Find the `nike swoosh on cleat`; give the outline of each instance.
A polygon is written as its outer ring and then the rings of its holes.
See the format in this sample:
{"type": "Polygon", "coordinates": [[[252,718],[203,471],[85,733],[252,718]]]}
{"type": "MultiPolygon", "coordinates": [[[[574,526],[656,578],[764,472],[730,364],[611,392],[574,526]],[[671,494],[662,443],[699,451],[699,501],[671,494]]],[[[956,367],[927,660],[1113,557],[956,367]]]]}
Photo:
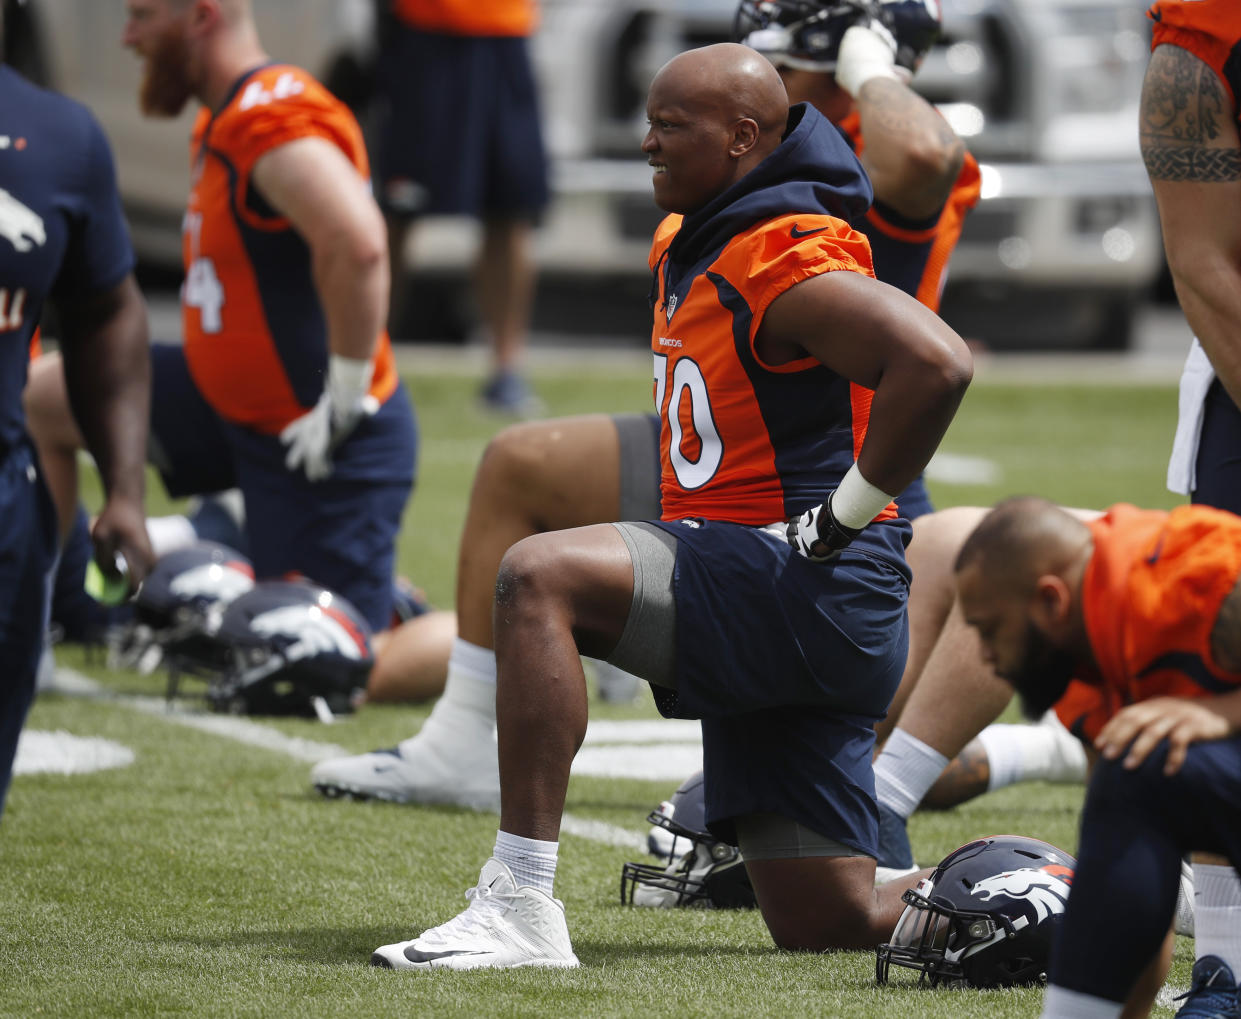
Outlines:
{"type": "Polygon", "coordinates": [[[450,950],[439,952],[425,952],[410,948],[403,950],[403,954],[409,961],[417,963],[428,962],[441,959],[456,957],[477,956],[487,954],[483,952],[456,950],[450,950]]]}
{"type": "Polygon", "coordinates": [[[827,226],[803,231],[798,229],[797,223],[794,223],[790,231],[790,238],[798,239],[810,236],[826,230],[827,226]]]}

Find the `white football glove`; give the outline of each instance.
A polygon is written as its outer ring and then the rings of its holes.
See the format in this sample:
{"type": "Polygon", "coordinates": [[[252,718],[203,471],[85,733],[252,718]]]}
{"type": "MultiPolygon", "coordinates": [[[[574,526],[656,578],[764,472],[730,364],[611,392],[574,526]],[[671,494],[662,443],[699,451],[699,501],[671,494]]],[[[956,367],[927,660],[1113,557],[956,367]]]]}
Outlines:
{"type": "Polygon", "coordinates": [[[878,77],[887,77],[901,81],[905,80],[895,64],[897,44],[890,31],[879,20],[872,20],[867,24],[856,24],[847,29],[840,41],[835,71],[836,83],[855,99],[866,82],[878,77]]]}
{"type": "Polygon", "coordinates": [[[331,354],[326,386],[316,405],[300,417],[288,424],[280,434],[280,440],[287,448],[284,465],[291,471],[301,469],[310,481],[320,481],[330,476],[333,467],[332,458],[335,450],[364,418],[375,414],[379,407],[378,401],[368,394],[373,368],[369,359],[354,359],[331,354]]]}
{"type": "Polygon", "coordinates": [[[807,511],[787,524],[786,539],[789,545],[802,555],[814,562],[825,563],[834,560],[861,532],[862,528],[849,528],[839,522],[832,511],[833,491],[824,503],[807,511]]]}

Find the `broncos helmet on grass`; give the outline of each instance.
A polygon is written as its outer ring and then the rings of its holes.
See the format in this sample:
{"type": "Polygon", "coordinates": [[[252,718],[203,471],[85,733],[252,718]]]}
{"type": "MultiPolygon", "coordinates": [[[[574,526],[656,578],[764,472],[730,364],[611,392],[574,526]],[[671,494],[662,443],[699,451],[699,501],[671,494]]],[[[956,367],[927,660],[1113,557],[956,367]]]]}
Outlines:
{"type": "Polygon", "coordinates": [[[834,72],[841,39],[847,29],[856,23],[869,24],[889,34],[895,50],[895,64],[908,81],[938,37],[942,28],[939,0],[742,0],[734,18],[734,39],[762,52],[775,64],[801,70],[834,72]]]}
{"type": "Polygon", "coordinates": [[[1053,937],[1062,920],[1076,865],[1072,856],[1043,841],[1020,836],[1002,835],[975,840],[950,853],[929,876],[904,893],[905,908],[888,943],[877,947],[877,981],[885,984],[892,964],[920,971],[919,983],[958,985],[980,988],[1003,987],[1041,982],[1045,978],[1053,937]]]}
{"type": "Polygon", "coordinates": [[[161,555],[133,597],[131,621],[115,635],[110,651],[113,666],[135,668],[147,675],[163,662],[170,670],[170,697],[175,691],[176,675],[182,672],[199,673],[213,666],[213,646],[209,636],[217,626],[224,610],[233,600],[255,586],[254,571],[250,560],[235,549],[217,542],[201,540],[161,555]]]}
{"type": "Polygon", "coordinates": [[[710,835],[706,828],[703,774],[700,770],[684,782],[667,801],[648,815],[647,821],[656,827],[647,843],[655,854],[668,858],[666,866],[631,862],[622,866],[621,901],[625,904],[657,907],[750,908],[757,904],[739,849],[710,835]]]}
{"type": "Polygon", "coordinates": [[[225,665],[209,682],[208,699],[214,709],[231,713],[269,715],[303,715],[328,721],[338,714],[351,712],[363,696],[373,660],[371,629],[357,609],[342,596],[307,580],[262,581],[228,605],[213,636],[225,665]]]}

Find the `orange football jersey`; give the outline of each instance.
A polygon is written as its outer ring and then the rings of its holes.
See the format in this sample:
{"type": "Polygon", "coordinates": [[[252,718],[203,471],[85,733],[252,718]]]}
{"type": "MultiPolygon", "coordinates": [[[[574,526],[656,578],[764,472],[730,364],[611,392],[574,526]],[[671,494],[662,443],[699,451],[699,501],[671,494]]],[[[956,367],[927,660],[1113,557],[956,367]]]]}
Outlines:
{"type": "Polygon", "coordinates": [[[1241,576],[1241,518],[1214,508],[1195,505],[1178,507],[1170,512],[1143,510],[1121,503],[1090,524],[1095,548],[1083,578],[1082,601],[1087,631],[1098,672],[1081,678],[1095,688],[1094,705],[1088,692],[1077,690],[1056,710],[1068,728],[1091,740],[1120,706],[1159,696],[1199,697],[1228,692],[1241,685],[1241,675],[1225,672],[1211,658],[1210,635],[1222,604],[1241,576]]]}
{"type": "Polygon", "coordinates": [[[528,36],[534,31],[537,19],[536,0],[405,0],[393,0],[393,11],[404,21],[413,27],[427,32],[471,36],[528,36]]]}
{"type": "MultiPolygon", "coordinates": [[[[769,304],[796,283],[829,271],[851,271],[873,276],[868,241],[844,222],[824,213],[777,216],[732,237],[704,270],[694,274],[687,294],[665,293],[666,279],[657,271],[681,225],[681,216],[668,216],[657,230],[649,263],[660,279],[652,336],[656,409],[661,417],[661,496],[664,520],[695,517],[762,526],[789,517],[789,503],[814,492],[820,500],[854,462],[865,435],[873,392],[847,382],[810,357],[778,366],[765,366],[754,350],[755,337],[769,304]]],[[[879,519],[896,516],[891,504],[879,519]]]]}
{"type": "MultiPolygon", "coordinates": [[[[288,65],[268,65],[246,75],[217,114],[203,108],[195,124],[191,142],[192,184],[183,225],[184,281],[181,300],[186,358],[192,377],[206,400],[224,419],[273,435],[316,403],[322,391],[327,365],[327,327],[314,283],[309,248],[287,220],[270,208],[251,183],[255,163],[272,149],[303,137],[321,137],[340,147],[364,179],[370,176],[361,130],[351,112],[306,72],[288,65]]],[[[398,379],[387,333],[378,339],[371,392],[381,403],[393,393],[398,379]]]]}

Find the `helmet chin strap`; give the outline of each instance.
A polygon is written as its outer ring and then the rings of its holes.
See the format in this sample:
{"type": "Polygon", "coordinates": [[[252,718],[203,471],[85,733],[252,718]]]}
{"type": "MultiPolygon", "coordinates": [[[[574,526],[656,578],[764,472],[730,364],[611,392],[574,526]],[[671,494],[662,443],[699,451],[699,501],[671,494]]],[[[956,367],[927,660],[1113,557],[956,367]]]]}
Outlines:
{"type": "Polygon", "coordinates": [[[958,952],[954,952],[946,949],[944,955],[946,960],[955,964],[996,943],[1015,936],[1030,924],[1029,917],[1021,916],[1010,922],[1011,929],[996,925],[990,937],[985,940],[973,943],[958,952]]]}

